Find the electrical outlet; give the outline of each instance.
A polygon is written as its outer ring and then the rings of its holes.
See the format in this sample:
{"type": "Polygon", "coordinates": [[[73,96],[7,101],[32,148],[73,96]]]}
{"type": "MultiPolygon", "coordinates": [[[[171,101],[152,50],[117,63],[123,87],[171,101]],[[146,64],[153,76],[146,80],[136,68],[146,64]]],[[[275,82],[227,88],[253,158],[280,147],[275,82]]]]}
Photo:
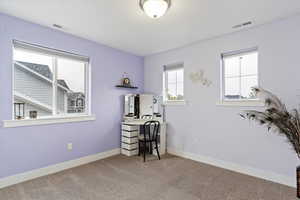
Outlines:
{"type": "Polygon", "coordinates": [[[72,143],[68,143],[67,145],[67,149],[70,150],[74,149],[73,148],[73,144],[72,143]]]}

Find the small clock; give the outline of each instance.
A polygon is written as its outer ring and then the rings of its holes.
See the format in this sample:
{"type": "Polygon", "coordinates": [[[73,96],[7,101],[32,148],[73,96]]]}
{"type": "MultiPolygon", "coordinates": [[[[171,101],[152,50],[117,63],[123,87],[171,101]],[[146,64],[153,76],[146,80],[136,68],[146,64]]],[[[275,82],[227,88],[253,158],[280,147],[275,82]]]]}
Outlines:
{"type": "Polygon", "coordinates": [[[130,86],[130,79],[128,78],[123,78],[123,85],[130,86]]]}

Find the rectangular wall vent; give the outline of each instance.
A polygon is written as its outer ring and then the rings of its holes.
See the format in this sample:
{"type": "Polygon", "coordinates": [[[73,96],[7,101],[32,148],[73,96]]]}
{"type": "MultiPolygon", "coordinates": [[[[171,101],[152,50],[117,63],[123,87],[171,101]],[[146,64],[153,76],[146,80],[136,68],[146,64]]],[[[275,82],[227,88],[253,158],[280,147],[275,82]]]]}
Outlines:
{"type": "Polygon", "coordinates": [[[236,25],[231,28],[235,29],[240,28],[251,25],[252,23],[253,22],[249,21],[247,22],[246,22],[236,25]]]}
{"type": "Polygon", "coordinates": [[[53,24],[53,27],[60,29],[64,28],[62,26],[57,24],[53,24]]]}

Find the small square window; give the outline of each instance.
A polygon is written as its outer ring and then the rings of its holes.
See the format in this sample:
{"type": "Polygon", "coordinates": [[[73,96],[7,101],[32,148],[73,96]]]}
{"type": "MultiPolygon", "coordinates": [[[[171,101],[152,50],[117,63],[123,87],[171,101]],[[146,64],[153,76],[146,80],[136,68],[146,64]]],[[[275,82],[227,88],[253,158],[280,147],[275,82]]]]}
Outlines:
{"type": "Polygon", "coordinates": [[[252,100],[257,100],[257,97],[252,94],[251,89],[253,87],[258,87],[258,51],[256,47],[255,49],[245,50],[226,54],[222,54],[222,100],[224,101],[241,100],[239,101],[252,100]]]}

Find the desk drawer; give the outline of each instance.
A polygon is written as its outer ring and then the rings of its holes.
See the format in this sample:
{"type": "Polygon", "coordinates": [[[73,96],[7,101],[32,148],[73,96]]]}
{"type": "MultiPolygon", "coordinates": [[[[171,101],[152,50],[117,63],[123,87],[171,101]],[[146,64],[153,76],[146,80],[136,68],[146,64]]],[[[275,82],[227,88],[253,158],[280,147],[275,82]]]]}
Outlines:
{"type": "Polygon", "coordinates": [[[133,137],[137,137],[139,133],[138,131],[126,131],[122,130],[122,136],[129,137],[129,138],[133,137]]]}
{"type": "Polygon", "coordinates": [[[138,131],[139,130],[139,126],[135,125],[130,125],[122,124],[122,128],[121,126],[122,130],[129,131],[138,131]]]}
{"type": "Polygon", "coordinates": [[[139,142],[138,141],[138,137],[134,137],[130,138],[126,137],[122,137],[122,142],[124,143],[131,144],[139,142]]]}
{"type": "Polygon", "coordinates": [[[129,144],[125,143],[122,143],[121,147],[123,148],[121,149],[133,150],[138,149],[138,143],[129,144]]]}
{"type": "Polygon", "coordinates": [[[138,149],[132,150],[130,151],[125,149],[121,149],[121,152],[123,155],[130,156],[138,155],[138,149]]]}

